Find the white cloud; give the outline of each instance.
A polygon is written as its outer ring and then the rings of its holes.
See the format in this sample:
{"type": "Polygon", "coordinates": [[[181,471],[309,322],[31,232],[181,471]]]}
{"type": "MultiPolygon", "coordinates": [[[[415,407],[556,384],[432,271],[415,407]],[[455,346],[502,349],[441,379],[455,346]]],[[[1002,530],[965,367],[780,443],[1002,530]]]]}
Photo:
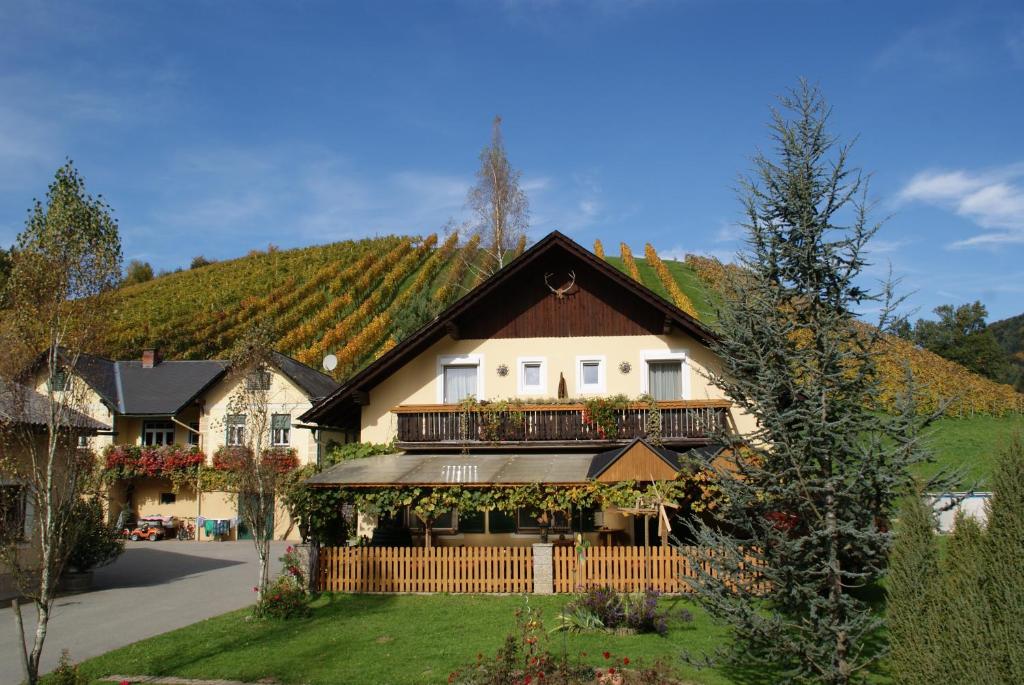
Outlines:
{"type": "Polygon", "coordinates": [[[949,246],[955,248],[1024,242],[1024,162],[997,169],[978,172],[965,170],[945,171],[924,171],[914,176],[898,195],[898,199],[905,202],[921,202],[949,209],[987,230],[982,234],[954,242],[949,246]]]}

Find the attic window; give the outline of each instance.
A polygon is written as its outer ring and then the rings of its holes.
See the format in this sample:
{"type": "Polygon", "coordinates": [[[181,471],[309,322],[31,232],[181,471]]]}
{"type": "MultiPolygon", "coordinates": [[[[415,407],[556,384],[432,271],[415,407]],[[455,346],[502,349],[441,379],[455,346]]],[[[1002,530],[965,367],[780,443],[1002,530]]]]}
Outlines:
{"type": "Polygon", "coordinates": [[[246,386],[247,390],[269,390],[271,383],[271,375],[269,371],[261,369],[251,372],[246,379],[246,386]]]}
{"type": "Polygon", "coordinates": [[[64,369],[59,369],[54,371],[52,375],[48,380],[48,389],[54,392],[60,392],[66,390],[67,384],[67,371],[64,369]]]}

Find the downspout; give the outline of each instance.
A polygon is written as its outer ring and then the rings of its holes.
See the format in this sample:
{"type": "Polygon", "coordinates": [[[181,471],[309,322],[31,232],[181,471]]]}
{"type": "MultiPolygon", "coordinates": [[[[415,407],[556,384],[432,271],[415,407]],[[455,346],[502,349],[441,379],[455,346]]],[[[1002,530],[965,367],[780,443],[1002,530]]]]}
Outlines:
{"type": "MultiPolygon", "coordinates": [[[[200,485],[202,469],[205,461],[205,451],[203,461],[199,463],[197,471],[197,479],[195,487],[196,499],[195,541],[199,541],[199,519],[201,516],[202,506],[201,508],[202,494],[200,485]]],[[[197,448],[203,453],[202,436],[201,432],[182,422],[172,415],[170,420],[174,423],[181,426],[191,433],[197,435],[197,448]]],[[[200,408],[200,419],[202,412],[202,408],[200,408]]]]}

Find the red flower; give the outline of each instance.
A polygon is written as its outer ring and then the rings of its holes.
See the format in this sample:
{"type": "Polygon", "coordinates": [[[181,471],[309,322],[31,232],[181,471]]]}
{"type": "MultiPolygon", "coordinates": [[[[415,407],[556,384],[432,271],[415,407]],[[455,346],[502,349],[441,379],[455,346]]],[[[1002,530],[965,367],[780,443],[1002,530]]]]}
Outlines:
{"type": "Polygon", "coordinates": [[[609,659],[611,655],[610,652],[606,651],[604,651],[603,654],[604,659],[609,659]]]}
{"type": "Polygon", "coordinates": [[[123,680],[118,684],[121,685],[131,685],[131,683],[127,680],[123,680]]]}
{"type": "Polygon", "coordinates": [[[609,675],[611,675],[615,673],[615,671],[614,667],[609,667],[608,672],[609,675]]]}
{"type": "Polygon", "coordinates": [[[628,657],[624,657],[622,661],[623,665],[627,665],[630,663],[630,659],[628,657]]]}
{"type": "Polygon", "coordinates": [[[528,675],[527,675],[524,680],[524,685],[529,685],[532,681],[532,677],[528,675]]]}

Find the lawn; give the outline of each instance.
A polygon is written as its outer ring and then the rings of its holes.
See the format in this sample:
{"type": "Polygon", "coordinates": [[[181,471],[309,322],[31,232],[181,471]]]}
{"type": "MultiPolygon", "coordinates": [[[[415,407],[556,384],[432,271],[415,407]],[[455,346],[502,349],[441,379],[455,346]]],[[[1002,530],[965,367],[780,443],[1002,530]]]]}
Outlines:
{"type": "MultiPolygon", "coordinates": [[[[311,618],[282,622],[249,620],[247,610],[230,613],[124,647],[83,663],[80,670],[92,679],[111,674],[179,676],[185,678],[221,678],[254,682],[262,678],[274,678],[285,683],[334,684],[350,683],[398,685],[445,682],[451,670],[473,662],[479,654],[492,656],[514,624],[514,611],[526,603],[524,596],[432,595],[335,595],[318,598],[311,618]]],[[[695,616],[692,622],[672,621],[666,639],[654,635],[550,634],[548,647],[555,655],[587,653],[585,661],[601,666],[604,652],[649,662],[659,659],[679,664],[680,675],[696,684],[717,685],[731,682],[718,672],[684,667],[678,656],[683,651],[712,651],[725,638],[723,629],[713,626],[705,614],[686,599],[667,599],[663,605],[676,613],[685,608],[695,616]]],[[[529,606],[541,609],[546,627],[554,627],[554,618],[569,597],[532,595],[529,606]]]]}
{"type": "Polygon", "coordinates": [[[1024,416],[995,417],[978,415],[970,418],[945,418],[938,420],[930,430],[930,446],[936,457],[936,463],[923,465],[918,470],[919,475],[930,476],[942,469],[951,470],[960,469],[959,488],[984,490],[989,488],[988,477],[991,472],[997,456],[1016,431],[1024,436],[1024,416]]]}

